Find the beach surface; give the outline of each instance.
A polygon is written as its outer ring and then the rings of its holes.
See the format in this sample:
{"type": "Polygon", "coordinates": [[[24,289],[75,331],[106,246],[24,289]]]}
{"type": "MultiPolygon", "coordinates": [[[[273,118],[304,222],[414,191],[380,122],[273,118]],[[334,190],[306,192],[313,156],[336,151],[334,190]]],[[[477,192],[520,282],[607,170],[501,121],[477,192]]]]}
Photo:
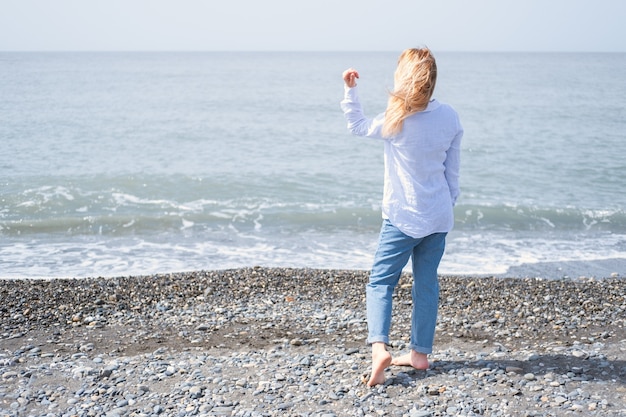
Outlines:
{"type": "MultiPolygon", "coordinates": [[[[423,372],[404,367],[388,367],[384,384],[369,389],[362,381],[370,366],[370,349],[366,344],[365,293],[368,271],[271,268],[258,267],[218,271],[203,271],[135,277],[0,281],[0,416],[410,416],[626,416],[626,282],[625,278],[558,280],[455,277],[441,276],[440,310],[431,368],[423,372]]],[[[391,350],[393,356],[406,353],[410,329],[411,277],[404,274],[395,294],[391,350]]]]}

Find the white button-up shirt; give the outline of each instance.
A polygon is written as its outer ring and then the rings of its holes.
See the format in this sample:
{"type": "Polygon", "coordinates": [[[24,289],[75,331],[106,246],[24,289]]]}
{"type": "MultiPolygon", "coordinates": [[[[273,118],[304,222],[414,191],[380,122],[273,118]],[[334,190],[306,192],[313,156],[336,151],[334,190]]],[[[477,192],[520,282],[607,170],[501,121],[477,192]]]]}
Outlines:
{"type": "Polygon", "coordinates": [[[459,194],[460,144],[463,132],[458,115],[452,107],[432,99],[425,110],[414,114],[405,119],[402,131],[389,139],[382,136],[384,112],[373,119],[365,118],[359,99],[357,87],[350,88],[346,86],[344,97],[341,104],[350,132],[356,135],[384,140],[384,194],[382,204],[382,215],[401,231],[407,235],[416,238],[424,237],[434,233],[445,233],[452,229],[454,222],[453,207],[459,194]]]}

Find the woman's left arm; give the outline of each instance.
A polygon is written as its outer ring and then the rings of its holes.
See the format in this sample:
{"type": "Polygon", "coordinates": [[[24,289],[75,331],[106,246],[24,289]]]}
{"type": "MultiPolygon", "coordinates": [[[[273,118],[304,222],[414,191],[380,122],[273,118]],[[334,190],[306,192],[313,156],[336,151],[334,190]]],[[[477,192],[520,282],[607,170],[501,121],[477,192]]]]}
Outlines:
{"type": "Polygon", "coordinates": [[[364,115],[358,94],[358,89],[355,84],[353,88],[346,82],[344,90],[344,97],[340,104],[348,123],[347,128],[353,135],[377,138],[382,138],[382,127],[384,120],[384,113],[373,119],[369,119],[364,115]]]}

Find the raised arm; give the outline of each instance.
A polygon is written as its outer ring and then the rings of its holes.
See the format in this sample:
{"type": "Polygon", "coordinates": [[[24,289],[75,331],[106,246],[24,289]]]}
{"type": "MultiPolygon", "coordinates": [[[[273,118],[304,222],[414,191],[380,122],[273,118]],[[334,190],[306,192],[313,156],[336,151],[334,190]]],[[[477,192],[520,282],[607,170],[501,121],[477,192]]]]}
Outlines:
{"type": "Polygon", "coordinates": [[[356,81],[359,77],[358,73],[355,69],[351,68],[343,71],[343,79],[345,83],[344,92],[344,97],[340,104],[348,124],[348,128],[351,133],[358,136],[364,136],[381,139],[383,138],[381,132],[384,119],[384,114],[380,114],[375,119],[370,119],[365,116],[359,99],[356,81]]]}

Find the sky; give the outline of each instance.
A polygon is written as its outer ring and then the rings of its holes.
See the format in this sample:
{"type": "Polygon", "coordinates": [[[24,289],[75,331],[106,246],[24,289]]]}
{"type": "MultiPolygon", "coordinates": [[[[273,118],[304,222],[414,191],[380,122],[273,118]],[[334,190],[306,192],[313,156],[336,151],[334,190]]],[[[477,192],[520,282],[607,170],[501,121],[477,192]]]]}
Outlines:
{"type": "Polygon", "coordinates": [[[37,0],[0,0],[0,51],[397,51],[408,47],[426,45],[435,51],[509,51],[626,52],[626,0],[360,0],[37,0]]]}

